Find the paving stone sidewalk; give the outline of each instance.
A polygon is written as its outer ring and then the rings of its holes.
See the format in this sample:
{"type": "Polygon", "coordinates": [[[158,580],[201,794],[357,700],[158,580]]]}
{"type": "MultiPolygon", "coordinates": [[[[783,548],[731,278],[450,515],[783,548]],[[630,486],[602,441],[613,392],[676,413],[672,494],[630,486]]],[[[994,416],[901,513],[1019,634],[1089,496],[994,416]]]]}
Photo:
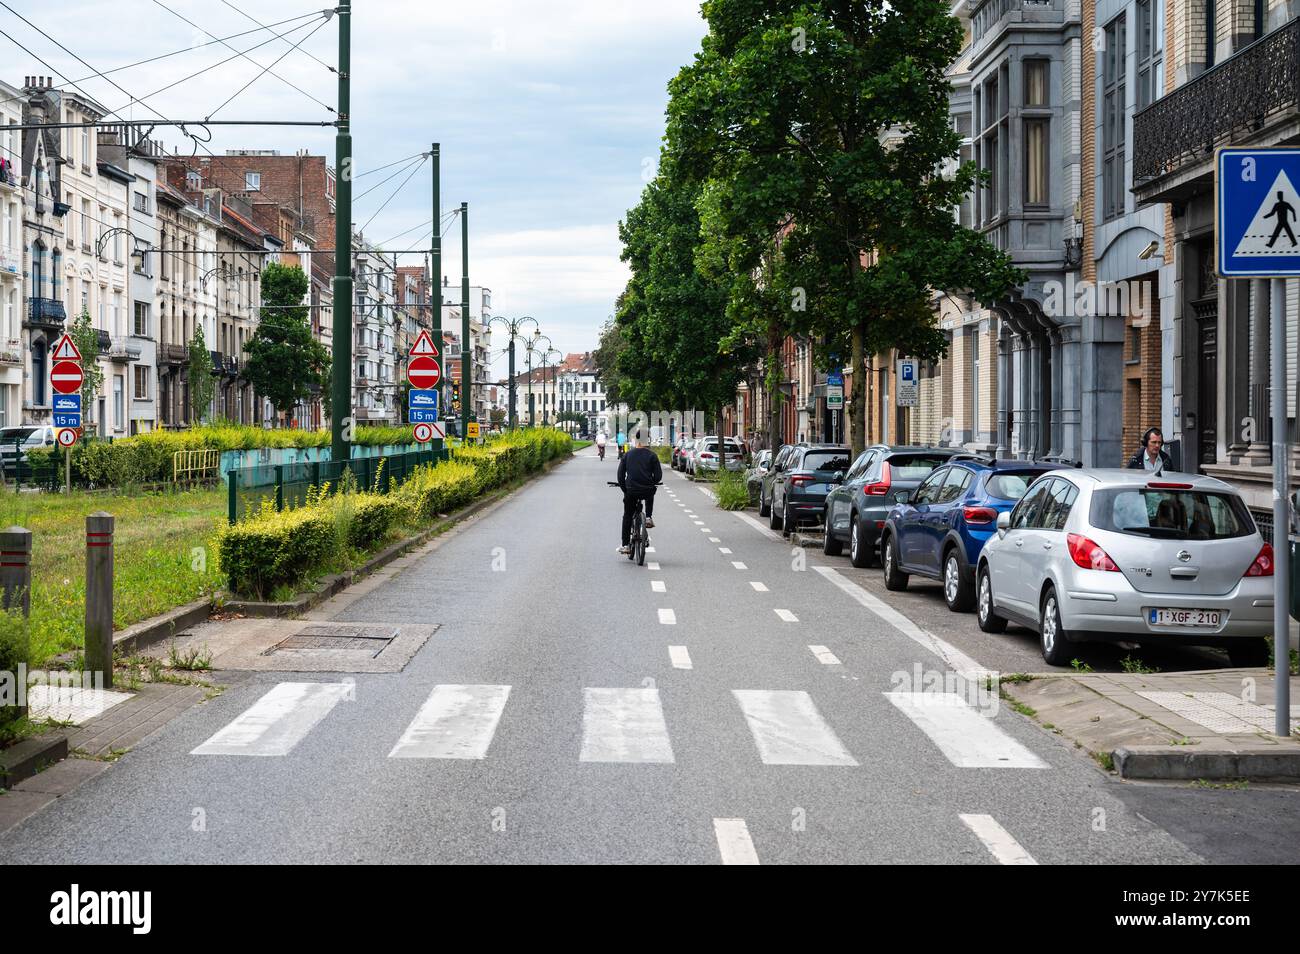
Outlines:
{"type": "MultiPolygon", "coordinates": [[[[1274,735],[1274,673],[1261,669],[1227,669],[1196,672],[1141,674],[1118,673],[1042,674],[1027,682],[1003,683],[1003,692],[1034,711],[1037,722],[1082,746],[1105,762],[1108,755],[1121,777],[1155,779],[1300,779],[1300,702],[1290,706],[1292,737],[1285,740],[1274,735]]],[[[1300,701],[1300,678],[1290,678],[1291,698],[1300,701]]]]}

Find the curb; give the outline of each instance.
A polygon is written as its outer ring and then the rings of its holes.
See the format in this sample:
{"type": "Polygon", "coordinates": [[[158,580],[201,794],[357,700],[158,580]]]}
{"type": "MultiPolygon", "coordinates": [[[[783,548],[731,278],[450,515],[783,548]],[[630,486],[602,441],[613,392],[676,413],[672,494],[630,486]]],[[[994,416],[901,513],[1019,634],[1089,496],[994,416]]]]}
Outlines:
{"type": "Polygon", "coordinates": [[[66,758],[68,753],[67,735],[62,732],[53,732],[26,739],[8,748],[0,750],[0,788],[10,788],[35,775],[47,766],[66,758]]]}
{"type": "Polygon", "coordinates": [[[1113,757],[1115,768],[1120,777],[1126,779],[1192,781],[1197,780],[1248,779],[1262,781],[1300,781],[1300,747],[1286,742],[1269,746],[1232,748],[1198,752],[1185,750],[1171,751],[1164,747],[1142,746],[1122,746],[1114,750],[1113,757]]]}
{"type": "Polygon", "coordinates": [[[212,608],[210,599],[202,599],[176,608],[153,618],[131,625],[113,635],[113,648],[115,653],[119,650],[128,655],[133,654],[142,648],[162,642],[173,637],[182,631],[209,618],[212,608]]]}

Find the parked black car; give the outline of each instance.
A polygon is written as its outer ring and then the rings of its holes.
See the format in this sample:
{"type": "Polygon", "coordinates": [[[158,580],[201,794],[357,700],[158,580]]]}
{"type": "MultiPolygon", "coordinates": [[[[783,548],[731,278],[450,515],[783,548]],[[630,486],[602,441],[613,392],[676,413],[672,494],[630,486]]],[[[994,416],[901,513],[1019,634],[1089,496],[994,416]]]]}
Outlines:
{"type": "Polygon", "coordinates": [[[763,474],[760,482],[759,503],[759,516],[769,517],[771,513],[770,503],[773,483],[798,445],[790,444],[785,444],[780,446],[774,454],[768,470],[763,474]]]}
{"type": "Polygon", "coordinates": [[[851,448],[840,445],[797,445],[787,459],[780,473],[775,476],[771,489],[769,524],[772,529],[779,529],[787,536],[802,524],[820,524],[824,516],[826,498],[833,488],[844,480],[850,461],[851,448]]]}
{"type": "Polygon", "coordinates": [[[846,542],[849,546],[851,563],[860,568],[871,566],[876,562],[880,535],[889,512],[895,504],[904,502],[931,471],[955,456],[971,456],[961,449],[895,445],[875,445],[868,448],[854,461],[843,482],[827,496],[824,552],[829,555],[840,555],[846,542]]]}

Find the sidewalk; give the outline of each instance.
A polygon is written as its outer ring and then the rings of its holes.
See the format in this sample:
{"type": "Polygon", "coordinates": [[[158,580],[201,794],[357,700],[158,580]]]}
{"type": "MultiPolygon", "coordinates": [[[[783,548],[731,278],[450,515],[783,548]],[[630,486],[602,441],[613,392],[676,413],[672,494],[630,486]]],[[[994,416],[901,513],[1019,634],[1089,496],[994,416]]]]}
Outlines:
{"type": "Polygon", "coordinates": [[[1196,672],[1137,674],[1122,673],[1040,674],[1025,682],[1002,683],[1003,694],[1031,710],[1033,719],[1092,753],[1105,767],[1114,769],[1122,778],[1175,780],[1272,779],[1300,780],[1300,737],[1294,733],[1300,721],[1300,678],[1290,678],[1292,739],[1274,737],[1274,673],[1261,669],[1225,669],[1196,672]]]}

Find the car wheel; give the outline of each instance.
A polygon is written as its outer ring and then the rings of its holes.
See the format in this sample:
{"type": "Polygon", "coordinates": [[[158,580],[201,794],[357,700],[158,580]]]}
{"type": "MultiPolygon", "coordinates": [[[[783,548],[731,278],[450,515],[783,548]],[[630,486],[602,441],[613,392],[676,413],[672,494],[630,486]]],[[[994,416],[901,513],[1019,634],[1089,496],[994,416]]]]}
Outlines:
{"type": "Polygon", "coordinates": [[[1234,640],[1228,647],[1228,654],[1232,665],[1237,668],[1255,668],[1267,666],[1269,657],[1270,645],[1268,639],[1260,638],[1245,638],[1234,640]]]}
{"type": "Polygon", "coordinates": [[[945,557],[944,563],[943,586],[945,601],[952,612],[968,612],[973,606],[974,587],[971,580],[963,567],[956,547],[951,547],[945,557]]]}
{"type": "Polygon", "coordinates": [[[797,528],[797,522],[791,518],[788,508],[788,500],[782,511],[781,524],[782,534],[787,540],[797,528]]]}
{"type": "Polygon", "coordinates": [[[977,621],[980,628],[984,632],[997,634],[1005,631],[1008,624],[1007,620],[996,613],[992,598],[991,581],[987,566],[980,568],[977,583],[977,621]]]}
{"type": "Polygon", "coordinates": [[[1043,658],[1049,665],[1064,666],[1068,664],[1070,652],[1067,635],[1060,618],[1059,601],[1054,589],[1050,585],[1042,599],[1040,622],[1040,646],[1043,658]]]}
{"type": "Polygon", "coordinates": [[[897,564],[896,547],[894,538],[887,534],[884,540],[882,550],[884,581],[887,589],[893,591],[901,591],[907,588],[910,576],[900,571],[897,564]]]}
{"type": "Polygon", "coordinates": [[[823,547],[823,554],[830,556],[840,556],[843,551],[843,544],[833,533],[829,520],[826,522],[823,547]]]}
{"type": "Polygon", "coordinates": [[[762,490],[760,486],[759,509],[759,515],[763,517],[769,517],[771,513],[771,508],[763,496],[762,490]]]}
{"type": "Polygon", "coordinates": [[[862,529],[860,519],[855,515],[850,518],[850,561],[855,568],[869,568],[872,563],[872,556],[870,549],[865,540],[865,535],[862,529]]]}
{"type": "Polygon", "coordinates": [[[769,528],[775,530],[782,530],[782,516],[777,512],[774,498],[769,505],[769,528]]]}

